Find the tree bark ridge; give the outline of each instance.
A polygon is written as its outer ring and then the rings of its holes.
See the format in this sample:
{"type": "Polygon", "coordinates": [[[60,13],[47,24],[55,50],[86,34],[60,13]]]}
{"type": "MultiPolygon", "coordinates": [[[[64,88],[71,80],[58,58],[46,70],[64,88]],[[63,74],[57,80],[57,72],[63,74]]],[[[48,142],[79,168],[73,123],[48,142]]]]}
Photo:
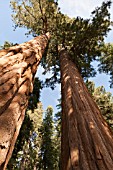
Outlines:
{"type": "Polygon", "coordinates": [[[29,94],[32,92],[33,88],[34,77],[38,66],[43,54],[49,39],[50,38],[48,32],[47,35],[45,35],[39,36],[25,43],[15,46],[8,48],[10,49],[2,50],[0,52],[0,67],[1,71],[0,76],[0,170],[5,170],[8,162],[12,154],[17,137],[19,133],[20,128],[24,119],[25,111],[27,107],[28,103],[29,94]]]}
{"type": "Polygon", "coordinates": [[[60,53],[61,82],[62,102],[62,139],[62,147],[61,145],[62,151],[62,170],[109,170],[113,169],[113,134],[108,126],[108,125],[101,114],[99,109],[89,93],[75,65],[69,58],[69,56],[66,50],[62,50],[60,53]]]}

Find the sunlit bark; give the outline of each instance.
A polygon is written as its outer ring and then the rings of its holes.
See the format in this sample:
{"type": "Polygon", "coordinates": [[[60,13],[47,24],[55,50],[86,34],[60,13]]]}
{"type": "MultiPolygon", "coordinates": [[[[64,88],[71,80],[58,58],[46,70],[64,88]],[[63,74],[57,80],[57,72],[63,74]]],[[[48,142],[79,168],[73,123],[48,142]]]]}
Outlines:
{"type": "Polygon", "coordinates": [[[60,53],[61,80],[62,92],[62,109],[63,107],[62,114],[62,156],[61,154],[62,160],[62,170],[113,170],[113,135],[104,119],[103,118],[97,106],[91,97],[75,65],[69,58],[68,53],[63,49],[60,53]]]}
{"type": "Polygon", "coordinates": [[[0,76],[0,170],[5,170],[8,162],[12,154],[17,137],[24,118],[25,111],[28,103],[29,94],[32,92],[33,88],[34,77],[38,66],[45,48],[47,44],[49,36],[48,32],[46,35],[39,36],[30,41],[10,48],[6,50],[1,50],[0,53],[0,71],[1,69],[0,76]]]}

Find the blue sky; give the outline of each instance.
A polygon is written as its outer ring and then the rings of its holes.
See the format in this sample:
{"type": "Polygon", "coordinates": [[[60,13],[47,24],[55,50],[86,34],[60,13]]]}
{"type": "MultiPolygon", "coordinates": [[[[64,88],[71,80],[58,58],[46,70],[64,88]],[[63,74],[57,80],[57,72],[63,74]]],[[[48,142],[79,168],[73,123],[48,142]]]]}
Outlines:
{"type": "Polygon", "coordinates": [[[14,25],[11,18],[10,0],[0,0],[0,45],[4,44],[4,40],[5,42],[6,40],[10,42],[17,43],[22,43],[29,40],[30,39],[32,38],[30,37],[27,38],[25,35],[26,30],[21,28],[19,28],[15,31],[13,31],[14,29],[13,25],[14,27],[14,25]]]}
{"type": "MultiPolygon", "coordinates": [[[[26,29],[19,28],[14,31],[13,30],[13,23],[11,19],[11,10],[9,6],[10,4],[10,0],[0,0],[0,41],[0,45],[3,45],[4,41],[8,40],[7,41],[15,43],[22,43],[31,39],[32,37],[33,36],[26,37],[25,34],[27,32],[26,29]]],[[[93,11],[94,10],[96,6],[101,5],[101,3],[104,1],[100,0],[81,0],[77,1],[73,0],[59,0],[59,2],[61,9],[62,12],[69,15],[71,17],[82,16],[80,17],[88,18],[90,17],[91,11],[93,11]]],[[[44,106],[44,109],[46,109],[48,105],[52,105],[54,108],[54,109],[56,113],[56,109],[55,107],[57,103],[57,99],[61,98],[60,97],[60,86],[56,86],[58,87],[53,91],[51,89],[47,88],[43,90],[41,96],[41,100],[44,106]]],[[[104,85],[107,91],[111,91],[113,94],[113,89],[109,89],[109,85],[108,80],[109,82],[109,77],[103,74],[97,74],[99,75],[94,78],[90,78],[96,83],[96,86],[104,85]]],[[[106,40],[108,42],[113,42],[113,31],[111,31],[108,36],[106,40]]],[[[40,68],[37,73],[38,76],[41,76],[42,72],[41,73],[42,69],[40,68]]],[[[113,21],[113,6],[112,4],[111,13],[112,19],[113,21]]]]}

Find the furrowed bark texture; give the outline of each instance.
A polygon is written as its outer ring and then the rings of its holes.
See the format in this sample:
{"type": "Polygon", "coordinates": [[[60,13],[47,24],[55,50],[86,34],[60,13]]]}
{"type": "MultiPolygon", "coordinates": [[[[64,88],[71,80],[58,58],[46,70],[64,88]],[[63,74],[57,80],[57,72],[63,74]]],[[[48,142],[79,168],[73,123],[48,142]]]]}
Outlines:
{"type": "Polygon", "coordinates": [[[47,44],[49,36],[49,34],[45,35],[39,36],[28,42],[10,48],[6,50],[1,50],[0,53],[0,71],[1,69],[0,76],[0,170],[5,170],[8,162],[12,154],[17,137],[24,118],[25,111],[27,107],[29,95],[32,92],[33,88],[34,77],[38,66],[45,48],[47,44]]]}
{"type": "Polygon", "coordinates": [[[97,106],[91,97],[76,67],[69,58],[68,53],[63,49],[60,53],[61,80],[62,92],[62,109],[63,107],[62,114],[62,140],[61,144],[62,152],[62,170],[113,170],[113,135],[108,126],[106,122],[103,118],[97,106]]]}

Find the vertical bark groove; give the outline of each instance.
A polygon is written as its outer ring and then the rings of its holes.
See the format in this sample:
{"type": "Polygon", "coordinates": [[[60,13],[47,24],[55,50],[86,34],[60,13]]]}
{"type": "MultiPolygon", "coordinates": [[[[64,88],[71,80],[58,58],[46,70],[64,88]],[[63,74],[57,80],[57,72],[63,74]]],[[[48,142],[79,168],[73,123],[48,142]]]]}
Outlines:
{"type": "Polygon", "coordinates": [[[49,39],[49,35],[47,32],[47,35],[45,35],[39,36],[30,41],[10,48],[6,50],[1,50],[0,53],[0,70],[1,68],[0,77],[0,170],[5,170],[7,166],[7,164],[12,154],[17,137],[19,133],[20,128],[24,119],[25,110],[26,110],[28,102],[29,94],[30,93],[32,92],[33,88],[34,77],[38,66],[49,39]]]}
{"type": "Polygon", "coordinates": [[[76,67],[69,58],[69,56],[65,49],[60,52],[61,81],[61,85],[62,97],[63,102],[62,105],[62,142],[62,170],[109,170],[113,169],[113,134],[102,116],[96,104],[93,100],[86,87],[76,67]]]}

